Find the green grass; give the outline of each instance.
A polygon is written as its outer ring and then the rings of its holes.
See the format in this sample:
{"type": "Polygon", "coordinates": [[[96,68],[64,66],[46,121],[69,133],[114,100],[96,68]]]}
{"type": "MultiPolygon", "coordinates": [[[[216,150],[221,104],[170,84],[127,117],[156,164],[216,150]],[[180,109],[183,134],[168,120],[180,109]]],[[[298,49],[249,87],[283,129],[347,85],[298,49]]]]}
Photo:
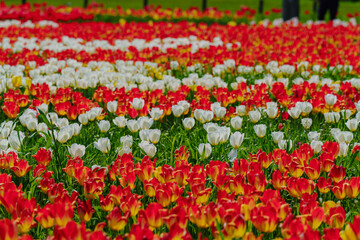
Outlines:
{"type": "MultiPolygon", "coordinates": [[[[243,5],[248,6],[255,9],[258,9],[259,0],[208,0],[208,7],[216,7],[222,10],[228,10],[228,9],[233,11],[239,9],[243,5]]],[[[176,0],[148,0],[150,4],[156,5],[160,5],[165,8],[170,8],[179,7],[185,9],[194,6],[201,8],[202,0],[184,0],[180,1],[176,0]]],[[[143,4],[143,0],[135,0],[131,1],[127,0],[98,0],[97,3],[104,3],[106,7],[115,7],[119,5],[125,8],[142,8],[143,4]]],[[[339,17],[345,17],[347,13],[351,13],[360,12],[360,2],[345,2],[341,1],[339,9],[339,17]]],[[[57,6],[60,5],[79,6],[83,6],[83,0],[50,0],[46,1],[49,5],[53,5],[57,6]]],[[[282,2],[281,0],[264,0],[264,11],[270,10],[273,8],[281,8],[282,2]]],[[[312,13],[313,4],[313,0],[300,0],[301,8],[301,13],[303,16],[306,9],[312,13]]],[[[4,0],[8,4],[20,4],[22,0],[4,0]]],[[[37,2],[38,3],[45,2],[42,0],[28,0],[28,2],[33,3],[37,2]]],[[[92,2],[91,0],[88,2],[92,2]]]]}

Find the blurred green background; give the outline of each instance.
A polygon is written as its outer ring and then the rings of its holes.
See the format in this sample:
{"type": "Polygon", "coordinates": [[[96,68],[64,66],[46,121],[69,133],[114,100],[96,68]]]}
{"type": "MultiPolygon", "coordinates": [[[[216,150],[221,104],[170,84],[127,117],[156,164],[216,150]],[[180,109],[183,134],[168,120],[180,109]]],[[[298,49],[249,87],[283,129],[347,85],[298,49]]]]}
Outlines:
{"type": "MultiPolygon", "coordinates": [[[[259,0],[208,0],[208,7],[216,7],[221,10],[229,10],[234,11],[238,9],[242,6],[247,6],[258,10],[259,0]]],[[[202,0],[148,0],[149,5],[160,5],[165,8],[170,8],[179,7],[185,9],[195,6],[201,8],[202,0]]],[[[124,8],[134,8],[138,9],[143,7],[143,0],[97,0],[98,3],[103,3],[107,7],[113,7],[120,6],[124,8]]],[[[360,1],[344,1],[340,0],[339,17],[345,17],[349,13],[353,14],[360,11],[360,1]]],[[[50,5],[59,6],[57,5],[83,6],[84,0],[46,0],[48,1],[40,0],[27,0],[27,2],[32,3],[39,3],[46,2],[50,5]]],[[[264,11],[269,11],[273,8],[281,8],[282,2],[281,0],[264,0],[264,11]]],[[[300,11],[303,16],[305,11],[309,11],[312,15],[313,11],[313,0],[300,0],[301,7],[300,11]]],[[[9,5],[12,4],[21,4],[21,0],[5,0],[5,3],[9,5]]],[[[88,0],[89,4],[93,0],[88,0]]]]}

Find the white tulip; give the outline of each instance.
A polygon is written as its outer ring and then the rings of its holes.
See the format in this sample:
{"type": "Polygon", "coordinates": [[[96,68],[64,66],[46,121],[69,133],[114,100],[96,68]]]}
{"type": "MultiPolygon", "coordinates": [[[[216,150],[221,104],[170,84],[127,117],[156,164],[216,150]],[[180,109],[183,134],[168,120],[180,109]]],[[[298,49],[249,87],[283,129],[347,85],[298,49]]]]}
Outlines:
{"type": "Polygon", "coordinates": [[[113,119],[113,123],[118,127],[121,128],[125,128],[123,127],[127,126],[127,119],[125,117],[121,116],[118,116],[120,117],[115,117],[117,118],[113,119]]]}
{"type": "Polygon", "coordinates": [[[182,121],[183,125],[186,130],[189,130],[193,128],[195,124],[195,119],[190,117],[186,118],[185,117],[182,121]]]}
{"type": "Polygon", "coordinates": [[[280,132],[272,132],[271,135],[273,140],[276,145],[277,143],[278,145],[279,141],[283,140],[284,136],[284,133],[279,131],[280,132]]]}
{"type": "Polygon", "coordinates": [[[72,144],[69,148],[68,146],[68,150],[72,158],[78,157],[81,158],[85,153],[85,149],[86,149],[84,145],[73,143],[75,144],[72,144]]]}
{"type": "Polygon", "coordinates": [[[216,118],[221,119],[225,116],[226,112],[226,108],[224,107],[216,107],[213,109],[213,112],[216,116],[216,118]]]}
{"type": "Polygon", "coordinates": [[[21,147],[24,137],[25,139],[25,134],[22,132],[20,132],[12,131],[7,140],[8,140],[9,144],[10,144],[11,148],[16,149],[14,150],[19,151],[21,147]]]}
{"type": "Polygon", "coordinates": [[[276,107],[268,107],[265,111],[269,118],[271,119],[275,119],[278,113],[278,108],[276,107]]]}
{"type": "Polygon", "coordinates": [[[140,117],[139,119],[138,117],[138,121],[137,119],[140,129],[150,129],[153,124],[153,120],[154,121],[152,118],[146,117],[140,117]]]}
{"type": "Polygon", "coordinates": [[[149,112],[150,115],[153,120],[155,120],[155,121],[160,119],[163,114],[164,111],[162,109],[158,108],[152,108],[149,112]]]}
{"type": "Polygon", "coordinates": [[[319,133],[315,131],[311,132],[309,132],[308,135],[307,135],[310,142],[314,141],[318,141],[320,138],[320,133],[319,133]]]}
{"type": "Polygon", "coordinates": [[[31,117],[27,119],[27,124],[26,124],[29,131],[35,131],[37,129],[38,121],[36,118],[31,117]]]}
{"type": "Polygon", "coordinates": [[[180,101],[176,104],[182,106],[184,108],[184,112],[187,112],[189,110],[190,106],[191,106],[189,102],[185,100],[181,101],[180,101]]]}
{"type": "Polygon", "coordinates": [[[259,138],[263,138],[266,134],[266,127],[267,129],[266,125],[263,124],[259,124],[254,126],[254,130],[256,134],[259,138]]]}
{"type": "Polygon", "coordinates": [[[351,116],[352,115],[351,110],[347,109],[344,109],[339,112],[342,114],[340,114],[344,119],[348,120],[351,116]]]}
{"type": "Polygon", "coordinates": [[[292,148],[293,144],[291,140],[280,140],[278,143],[279,148],[285,150],[290,150],[292,148]]]}
{"type": "Polygon", "coordinates": [[[211,155],[212,149],[211,145],[208,143],[201,143],[198,148],[198,153],[199,151],[200,156],[204,156],[205,159],[209,157],[211,155]]]}
{"type": "Polygon", "coordinates": [[[130,131],[134,133],[138,131],[140,127],[137,120],[128,120],[126,123],[126,125],[130,131]]]}
{"type": "Polygon", "coordinates": [[[154,144],[151,143],[147,141],[143,141],[139,143],[139,146],[146,154],[148,156],[151,158],[153,158],[155,155],[157,151],[157,149],[154,144]]]}
{"type": "Polygon", "coordinates": [[[57,135],[57,140],[61,143],[66,143],[70,138],[71,140],[72,134],[72,128],[65,127],[65,128],[60,129],[60,130],[57,135]],[[70,130],[71,128],[71,132],[70,130]]]}
{"type": "Polygon", "coordinates": [[[110,151],[111,147],[110,140],[107,138],[101,138],[99,139],[97,140],[99,141],[94,142],[94,147],[103,153],[108,153],[110,151]]]}
{"type": "Polygon", "coordinates": [[[77,123],[74,123],[70,125],[73,129],[73,136],[77,136],[79,135],[82,128],[82,125],[81,125],[77,123]]]}
{"type": "Polygon", "coordinates": [[[39,123],[37,126],[37,132],[43,132],[47,134],[49,130],[47,125],[44,123],[39,123]]]}
{"type": "Polygon", "coordinates": [[[327,105],[332,106],[337,102],[337,96],[332,94],[326,94],[325,97],[325,101],[327,105]]]}
{"type": "Polygon", "coordinates": [[[302,119],[301,120],[302,126],[306,129],[310,129],[310,128],[312,124],[312,119],[310,118],[304,118],[302,119]]]}
{"type": "Polygon", "coordinates": [[[313,107],[311,103],[307,102],[297,102],[295,105],[295,107],[299,108],[301,110],[301,114],[304,116],[306,116],[312,111],[313,107]]]}
{"type": "Polygon", "coordinates": [[[125,154],[128,154],[132,152],[132,149],[126,146],[124,146],[118,150],[118,155],[121,156],[125,154]]]}
{"type": "Polygon", "coordinates": [[[339,155],[337,156],[342,157],[346,157],[348,153],[349,146],[350,145],[344,142],[342,142],[338,145],[340,146],[339,153],[339,155]]]}
{"type": "Polygon", "coordinates": [[[219,132],[212,132],[207,134],[207,138],[208,142],[212,145],[218,145],[220,141],[220,137],[221,137],[219,132]]]}
{"type": "Polygon", "coordinates": [[[182,106],[178,105],[173,105],[172,108],[172,112],[175,117],[180,117],[184,112],[184,108],[182,106]]]}
{"type": "Polygon", "coordinates": [[[255,110],[256,111],[249,111],[249,118],[251,122],[252,123],[256,123],[260,120],[261,116],[261,113],[259,111],[255,110]]]}
{"type": "Polygon", "coordinates": [[[126,147],[131,148],[133,143],[133,137],[129,135],[127,135],[122,137],[121,136],[120,141],[123,147],[126,147]]]}
{"type": "Polygon", "coordinates": [[[241,105],[236,107],[236,111],[239,116],[245,116],[246,114],[246,106],[245,105],[241,105]]]}
{"type": "Polygon", "coordinates": [[[233,148],[235,148],[235,149],[240,147],[243,141],[244,137],[244,133],[237,132],[233,132],[235,133],[231,134],[230,139],[230,143],[233,148]]]}
{"type": "Polygon", "coordinates": [[[82,125],[86,125],[88,123],[89,119],[88,120],[88,116],[85,112],[85,114],[81,114],[78,116],[78,120],[82,125]]]}
{"type": "Polygon", "coordinates": [[[46,115],[46,116],[50,123],[55,124],[58,119],[58,115],[56,113],[52,112],[51,112],[46,115]]]}
{"type": "Polygon", "coordinates": [[[7,150],[8,149],[9,141],[6,139],[1,139],[0,142],[0,150],[3,151],[7,150]]]}
{"type": "Polygon", "coordinates": [[[48,104],[44,103],[42,104],[37,107],[36,108],[36,109],[41,111],[46,115],[48,112],[48,104]]]}
{"type": "Polygon", "coordinates": [[[66,118],[59,118],[55,123],[56,126],[60,129],[64,127],[69,125],[69,120],[66,118]]]}
{"type": "Polygon", "coordinates": [[[349,119],[346,123],[346,125],[350,131],[354,131],[353,132],[357,130],[359,123],[360,122],[356,119],[349,119]]]}
{"type": "Polygon", "coordinates": [[[158,143],[160,139],[161,134],[161,130],[157,129],[152,129],[154,130],[150,130],[149,135],[149,141],[154,144],[158,143]]]}
{"type": "Polygon", "coordinates": [[[106,133],[110,128],[110,122],[106,120],[101,120],[101,121],[97,123],[99,128],[102,133],[106,133]]]}
{"type": "Polygon", "coordinates": [[[313,140],[312,142],[311,140],[310,146],[314,151],[315,154],[319,153],[322,149],[322,147],[323,143],[321,141],[313,140]]]}
{"type": "Polygon", "coordinates": [[[107,106],[108,111],[111,113],[115,113],[117,110],[118,105],[118,101],[114,100],[115,101],[108,102],[106,106],[107,106]]]}
{"type": "Polygon", "coordinates": [[[139,98],[134,98],[130,103],[135,110],[139,110],[143,109],[144,105],[145,105],[145,101],[143,99],[139,98]]]}
{"type": "Polygon", "coordinates": [[[231,126],[236,130],[240,130],[242,126],[242,122],[243,120],[241,117],[237,116],[233,118],[231,118],[231,126]]]}
{"type": "Polygon", "coordinates": [[[288,114],[294,119],[298,119],[301,113],[301,109],[297,107],[295,107],[291,108],[289,111],[288,109],[288,114]]]}

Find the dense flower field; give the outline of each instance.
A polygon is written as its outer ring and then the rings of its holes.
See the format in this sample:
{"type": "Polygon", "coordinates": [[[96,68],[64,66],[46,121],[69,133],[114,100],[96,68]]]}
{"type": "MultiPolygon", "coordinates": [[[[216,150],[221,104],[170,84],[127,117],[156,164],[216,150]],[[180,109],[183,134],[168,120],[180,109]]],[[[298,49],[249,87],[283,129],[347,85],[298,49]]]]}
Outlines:
{"type": "Polygon", "coordinates": [[[99,22],[76,23],[8,20],[0,23],[0,106],[0,239],[235,239],[360,239],[360,206],[358,202],[360,189],[360,136],[358,128],[360,117],[360,43],[360,28],[355,21],[346,22],[336,21],[328,24],[265,22],[253,25],[229,25],[162,22],[137,23],[124,21],[116,24],[99,22]]]}

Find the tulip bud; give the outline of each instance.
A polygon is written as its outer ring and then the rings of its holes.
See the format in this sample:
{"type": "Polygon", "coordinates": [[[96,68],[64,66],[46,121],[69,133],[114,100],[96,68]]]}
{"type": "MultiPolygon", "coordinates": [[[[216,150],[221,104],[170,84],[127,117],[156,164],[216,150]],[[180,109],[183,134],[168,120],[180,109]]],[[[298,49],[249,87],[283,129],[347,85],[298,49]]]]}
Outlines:
{"type": "Polygon", "coordinates": [[[185,118],[182,120],[184,128],[187,130],[189,130],[193,128],[195,124],[195,119],[190,117],[189,118],[185,118]]]}
{"type": "Polygon", "coordinates": [[[218,145],[220,141],[220,137],[221,137],[219,132],[215,131],[216,132],[211,132],[207,134],[207,139],[211,145],[218,145]]]}
{"type": "Polygon", "coordinates": [[[100,151],[104,153],[108,153],[110,151],[111,147],[110,140],[107,138],[102,138],[98,139],[98,141],[94,142],[94,147],[100,151]]]}
{"type": "Polygon", "coordinates": [[[200,156],[204,156],[205,159],[209,157],[211,155],[212,149],[211,145],[209,143],[203,144],[205,143],[201,143],[198,148],[198,153],[199,151],[200,156]]]}
{"type": "Polygon", "coordinates": [[[135,110],[140,110],[144,107],[145,103],[145,101],[143,99],[139,98],[134,98],[130,103],[135,110]]]}
{"type": "Polygon", "coordinates": [[[246,114],[246,106],[245,105],[241,105],[236,107],[236,111],[239,116],[245,116],[246,114]]]}
{"type": "Polygon", "coordinates": [[[354,131],[353,132],[357,130],[359,123],[360,122],[356,119],[349,119],[346,123],[346,125],[350,131],[354,131]]]}
{"type": "Polygon", "coordinates": [[[140,127],[137,120],[130,120],[126,122],[126,124],[129,130],[134,133],[138,131],[140,127]]]}
{"type": "Polygon", "coordinates": [[[178,105],[173,105],[172,108],[172,112],[175,117],[180,117],[184,112],[184,108],[182,106],[178,105]]]}
{"type": "Polygon", "coordinates": [[[154,121],[152,118],[146,117],[140,117],[138,120],[138,122],[140,129],[150,129],[153,124],[153,120],[154,121]]]}
{"type": "Polygon", "coordinates": [[[261,113],[259,111],[255,110],[256,111],[249,111],[249,118],[251,122],[252,123],[256,123],[260,120],[261,116],[261,113]]]}
{"type": "Polygon", "coordinates": [[[295,107],[291,108],[289,111],[288,109],[288,114],[294,119],[298,119],[301,113],[301,109],[297,107],[295,107]]]}
{"type": "Polygon", "coordinates": [[[81,114],[78,116],[78,120],[82,125],[86,125],[88,123],[89,119],[88,120],[88,116],[85,112],[85,114],[81,114]]]}
{"type": "Polygon", "coordinates": [[[349,145],[344,142],[342,142],[339,144],[340,148],[339,153],[339,157],[346,157],[348,153],[349,145]]]}
{"type": "Polygon", "coordinates": [[[284,136],[284,133],[279,131],[280,132],[272,132],[271,135],[273,140],[276,145],[277,143],[278,145],[279,141],[283,140],[284,136]]]}
{"type": "Polygon", "coordinates": [[[244,137],[244,133],[237,132],[233,133],[230,137],[230,143],[233,148],[235,148],[235,149],[240,147],[243,141],[244,137]]]}
{"type": "Polygon", "coordinates": [[[152,108],[149,112],[150,115],[153,120],[156,121],[160,119],[163,114],[164,111],[162,109],[158,108],[152,108]]]}
{"type": "Polygon", "coordinates": [[[278,113],[278,107],[269,107],[265,110],[266,112],[266,113],[270,119],[272,119],[276,118],[276,117],[278,113]]]}
{"type": "Polygon", "coordinates": [[[69,147],[68,146],[68,150],[72,158],[76,158],[77,157],[81,158],[85,153],[85,148],[86,150],[85,146],[78,144],[75,143],[73,144],[69,147]]]}
{"type": "Polygon", "coordinates": [[[309,129],[311,127],[312,123],[312,119],[310,118],[305,118],[301,119],[301,122],[303,126],[305,129],[309,129]]]}
{"type": "Polygon", "coordinates": [[[244,120],[240,117],[237,116],[231,119],[231,126],[236,130],[240,130],[242,126],[242,121],[244,120]]]}
{"type": "Polygon", "coordinates": [[[315,154],[319,153],[322,149],[322,147],[323,143],[320,141],[315,140],[311,141],[310,147],[313,149],[315,154]]]}
{"type": "Polygon", "coordinates": [[[314,141],[318,141],[320,138],[320,133],[319,133],[315,131],[311,132],[309,132],[308,135],[307,135],[310,142],[314,141]]]}
{"type": "Polygon", "coordinates": [[[108,102],[106,106],[107,106],[108,111],[111,113],[115,113],[117,110],[118,105],[118,101],[115,100],[115,101],[108,102]]]}
{"type": "Polygon", "coordinates": [[[133,137],[129,135],[127,135],[122,137],[121,136],[120,141],[123,147],[127,147],[131,148],[133,143],[133,137]]]}
{"type": "Polygon", "coordinates": [[[266,134],[266,127],[267,129],[266,125],[263,124],[259,124],[254,126],[254,130],[256,134],[259,138],[263,138],[266,134]]]}
{"type": "Polygon", "coordinates": [[[110,128],[110,122],[106,120],[100,120],[102,121],[98,122],[98,126],[99,128],[102,133],[106,133],[110,128]]]}
{"type": "Polygon", "coordinates": [[[113,118],[113,122],[117,127],[121,128],[124,128],[127,124],[127,119],[125,117],[121,116],[118,117],[117,116],[114,120],[113,118]]]}
{"type": "Polygon", "coordinates": [[[157,150],[154,144],[151,143],[147,141],[143,141],[139,143],[139,146],[146,154],[147,155],[151,158],[153,158],[155,155],[157,150]]]}
{"type": "Polygon", "coordinates": [[[337,96],[332,94],[326,94],[325,97],[325,101],[327,105],[332,106],[337,102],[337,96]]]}

